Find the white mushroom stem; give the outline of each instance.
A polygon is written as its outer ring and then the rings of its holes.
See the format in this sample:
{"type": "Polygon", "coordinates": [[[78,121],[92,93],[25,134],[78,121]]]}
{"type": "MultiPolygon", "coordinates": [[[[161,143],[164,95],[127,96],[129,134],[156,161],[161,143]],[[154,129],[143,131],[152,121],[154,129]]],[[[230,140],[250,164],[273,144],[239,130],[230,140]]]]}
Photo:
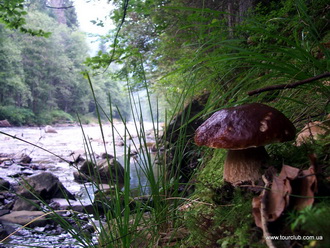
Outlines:
{"type": "Polygon", "coordinates": [[[268,155],[264,147],[262,145],[261,147],[244,149],[240,150],[228,150],[227,156],[224,165],[224,180],[232,184],[233,185],[237,185],[243,182],[247,181],[252,183],[261,178],[261,168],[265,163],[268,157],[268,155]]]}

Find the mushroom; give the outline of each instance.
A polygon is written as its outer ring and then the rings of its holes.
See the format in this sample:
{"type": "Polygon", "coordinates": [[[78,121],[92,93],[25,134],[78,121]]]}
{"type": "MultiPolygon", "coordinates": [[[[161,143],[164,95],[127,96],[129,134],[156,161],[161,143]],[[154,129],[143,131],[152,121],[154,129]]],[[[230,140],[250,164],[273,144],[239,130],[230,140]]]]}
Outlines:
{"type": "Polygon", "coordinates": [[[214,148],[223,148],[228,150],[227,156],[224,165],[224,180],[234,185],[238,185],[243,182],[253,182],[257,180],[261,177],[261,169],[268,157],[267,153],[264,146],[271,143],[288,141],[294,139],[296,130],[294,126],[286,116],[278,110],[263,104],[257,103],[252,103],[220,110],[216,112],[200,126],[196,130],[194,139],[196,144],[200,146],[206,146],[214,148]]]}

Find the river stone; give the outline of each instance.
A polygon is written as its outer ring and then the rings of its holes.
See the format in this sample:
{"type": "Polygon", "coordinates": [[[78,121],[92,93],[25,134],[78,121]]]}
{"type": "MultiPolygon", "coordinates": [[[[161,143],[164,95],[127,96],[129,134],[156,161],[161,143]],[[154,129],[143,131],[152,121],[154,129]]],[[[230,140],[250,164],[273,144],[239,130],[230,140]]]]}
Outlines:
{"type": "Polygon", "coordinates": [[[31,157],[25,154],[22,154],[20,158],[19,163],[27,164],[31,163],[32,159],[31,157]]]}
{"type": "Polygon", "coordinates": [[[0,240],[1,240],[7,237],[9,234],[5,227],[5,226],[0,223],[0,240]]]}
{"type": "Polygon", "coordinates": [[[0,120],[0,127],[11,127],[11,124],[7,121],[9,120],[4,119],[6,120],[0,120]]]}
{"type": "Polygon", "coordinates": [[[124,169],[122,165],[118,161],[113,158],[108,159],[102,159],[98,161],[96,165],[93,162],[86,160],[80,168],[79,171],[74,173],[74,177],[77,182],[93,181],[97,183],[110,184],[114,183],[119,185],[124,183],[124,169]]]}
{"type": "Polygon", "coordinates": [[[53,198],[64,198],[75,199],[73,195],[66,189],[56,176],[49,172],[44,172],[37,175],[32,176],[20,181],[21,185],[18,188],[16,192],[17,194],[29,199],[35,199],[35,195],[43,200],[49,200],[53,198]]]}
{"type": "Polygon", "coordinates": [[[9,181],[6,180],[2,178],[0,178],[0,191],[7,190],[9,189],[10,185],[9,181]]]}
{"type": "Polygon", "coordinates": [[[47,217],[39,217],[45,214],[44,212],[40,211],[12,211],[10,214],[4,215],[0,217],[0,221],[3,222],[8,222],[17,224],[21,225],[25,225],[31,221],[34,221],[28,226],[31,227],[40,226],[44,226],[50,221],[45,218],[47,217]]]}
{"type": "Polygon", "coordinates": [[[37,200],[30,200],[32,199],[27,200],[27,199],[18,198],[15,202],[12,210],[15,211],[20,211],[24,210],[29,211],[35,211],[39,210],[38,205],[41,202],[37,200]]]}
{"type": "Polygon", "coordinates": [[[56,133],[58,132],[54,129],[56,128],[51,127],[53,126],[47,125],[47,127],[46,125],[44,129],[45,133],[56,133]]]}

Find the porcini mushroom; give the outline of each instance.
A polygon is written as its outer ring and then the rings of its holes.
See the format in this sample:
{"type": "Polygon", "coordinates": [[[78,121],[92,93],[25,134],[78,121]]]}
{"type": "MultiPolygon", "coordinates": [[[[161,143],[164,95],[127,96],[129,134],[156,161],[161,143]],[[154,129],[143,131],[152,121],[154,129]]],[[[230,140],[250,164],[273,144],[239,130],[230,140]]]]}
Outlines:
{"type": "Polygon", "coordinates": [[[228,150],[227,156],[224,165],[224,180],[235,185],[248,181],[253,183],[261,177],[261,168],[268,156],[264,146],[271,143],[288,141],[294,139],[296,130],[294,126],[286,116],[278,110],[263,104],[257,103],[252,103],[220,110],[216,112],[200,126],[196,130],[194,139],[196,144],[200,146],[206,146],[214,148],[223,148],[228,150]]]}

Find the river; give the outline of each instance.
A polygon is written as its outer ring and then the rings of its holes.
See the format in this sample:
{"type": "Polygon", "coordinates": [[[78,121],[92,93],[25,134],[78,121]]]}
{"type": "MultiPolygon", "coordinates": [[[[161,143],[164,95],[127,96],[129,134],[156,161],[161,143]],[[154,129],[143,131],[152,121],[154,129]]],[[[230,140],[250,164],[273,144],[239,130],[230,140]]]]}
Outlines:
{"type": "MultiPolygon", "coordinates": [[[[126,125],[126,135],[128,136],[127,131],[130,133],[131,139],[126,139],[126,145],[130,147],[134,151],[139,149],[133,145],[138,143],[137,132],[134,123],[128,123],[124,125],[119,122],[114,125],[116,131],[112,132],[112,128],[110,124],[102,124],[103,136],[99,125],[90,125],[82,127],[78,125],[70,126],[55,126],[57,133],[46,133],[43,127],[18,127],[0,128],[0,131],[16,137],[22,140],[15,139],[0,133],[0,154],[11,154],[18,158],[22,154],[26,154],[32,158],[32,163],[41,166],[45,167],[47,171],[51,172],[57,176],[63,184],[70,192],[75,193],[79,191],[82,186],[74,181],[73,173],[76,169],[60,158],[70,161],[74,161],[74,156],[83,155],[85,151],[85,140],[96,155],[100,155],[106,152],[112,155],[116,154],[117,160],[123,165],[125,149],[123,138],[125,135],[125,127],[126,125]],[[34,144],[46,150],[43,150],[25,142],[34,144]],[[26,142],[20,141],[25,140],[26,142]]],[[[145,181],[145,178],[136,165],[131,157],[130,164],[131,188],[138,187],[139,183],[145,181]]],[[[10,176],[18,172],[19,168],[14,166],[4,167],[0,167],[0,177],[12,182],[16,180],[10,176]]],[[[149,134],[148,139],[150,143],[154,142],[154,137],[152,137],[152,123],[144,123],[145,132],[149,134]]]]}

